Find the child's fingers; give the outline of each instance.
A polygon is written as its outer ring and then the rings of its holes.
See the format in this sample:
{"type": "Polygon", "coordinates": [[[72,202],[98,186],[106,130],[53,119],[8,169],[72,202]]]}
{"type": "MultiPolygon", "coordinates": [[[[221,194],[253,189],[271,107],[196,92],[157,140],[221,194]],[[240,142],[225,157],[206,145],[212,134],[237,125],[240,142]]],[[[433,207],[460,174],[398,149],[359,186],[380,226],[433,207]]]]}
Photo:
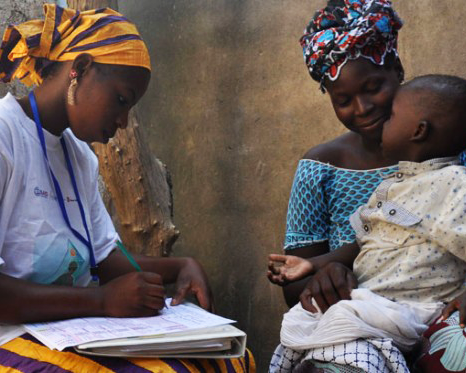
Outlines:
{"type": "Polygon", "coordinates": [[[278,284],[279,276],[278,277],[275,273],[274,275],[271,271],[268,271],[267,274],[267,276],[269,280],[270,281],[275,284],[278,284]]]}
{"type": "Polygon", "coordinates": [[[282,278],[284,277],[280,275],[276,275],[269,271],[268,270],[267,275],[269,281],[276,285],[283,286],[287,284],[286,279],[282,278]]]}
{"type": "Polygon", "coordinates": [[[274,262],[270,261],[268,264],[268,267],[269,271],[276,275],[280,274],[281,270],[280,272],[280,267],[277,267],[274,262]]]}

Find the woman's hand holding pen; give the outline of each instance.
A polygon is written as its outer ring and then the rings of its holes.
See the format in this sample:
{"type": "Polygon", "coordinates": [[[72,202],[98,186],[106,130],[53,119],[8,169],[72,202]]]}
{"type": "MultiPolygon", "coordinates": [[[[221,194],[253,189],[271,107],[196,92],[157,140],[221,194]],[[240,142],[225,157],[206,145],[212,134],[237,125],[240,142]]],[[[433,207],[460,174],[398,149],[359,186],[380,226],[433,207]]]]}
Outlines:
{"type": "Polygon", "coordinates": [[[163,284],[175,284],[176,291],[171,304],[176,306],[189,294],[195,295],[201,307],[213,312],[213,299],[206,275],[201,266],[195,259],[175,257],[170,258],[164,257],[152,257],[139,254],[130,254],[126,249],[122,252],[115,251],[99,264],[99,274],[105,289],[108,285],[111,290],[109,295],[113,314],[136,313],[141,316],[153,315],[155,311],[163,308],[165,292],[163,284]],[[119,297],[127,299],[128,305],[123,300],[119,302],[115,298],[119,297]],[[122,307],[120,311],[112,307],[122,307]],[[133,262],[137,263],[137,267],[133,262]]]}
{"type": "Polygon", "coordinates": [[[165,305],[165,289],[162,282],[162,277],[156,273],[148,272],[132,272],[118,277],[101,287],[104,314],[113,317],[142,317],[155,315],[157,311],[162,309],[165,305]]]}

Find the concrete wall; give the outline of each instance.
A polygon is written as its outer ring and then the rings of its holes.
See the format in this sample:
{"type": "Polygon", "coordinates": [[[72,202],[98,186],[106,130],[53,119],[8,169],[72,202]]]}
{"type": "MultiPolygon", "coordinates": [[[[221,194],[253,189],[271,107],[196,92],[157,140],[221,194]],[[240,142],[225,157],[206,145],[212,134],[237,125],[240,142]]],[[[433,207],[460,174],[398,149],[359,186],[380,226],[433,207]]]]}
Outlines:
{"type": "MultiPolygon", "coordinates": [[[[204,263],[213,287],[218,313],[239,320],[239,326],[249,333],[249,345],[258,360],[258,372],[264,372],[273,349],[277,342],[281,315],[286,309],[280,290],[270,285],[265,278],[266,259],[267,253],[280,251],[283,239],[287,201],[296,162],[308,148],[335,136],[343,131],[334,116],[326,96],[322,95],[308,76],[304,66],[298,40],[310,16],[325,1],[281,0],[258,1],[254,0],[233,1],[229,0],[168,1],[141,0],[134,2],[119,1],[119,9],[137,24],[150,48],[154,67],[152,82],[140,105],[141,117],[152,151],[169,166],[174,183],[175,221],[182,234],[175,248],[175,255],[192,255],[204,263]]],[[[425,73],[440,72],[466,76],[462,68],[466,53],[462,29],[466,8],[463,0],[436,1],[432,0],[405,1],[395,0],[394,5],[406,23],[400,34],[400,51],[408,78],[425,73]]]]}
{"type": "MultiPolygon", "coordinates": [[[[333,137],[343,131],[333,114],[327,97],[321,94],[305,70],[298,40],[309,18],[325,1],[283,0],[213,0],[141,0],[133,2],[119,0],[119,9],[137,23],[150,48],[154,67],[152,83],[140,106],[143,123],[152,151],[168,165],[173,177],[175,206],[175,221],[182,234],[175,248],[175,255],[193,255],[204,263],[215,293],[217,309],[221,314],[239,320],[239,326],[249,333],[249,345],[258,360],[259,372],[264,372],[273,349],[277,342],[281,315],[286,309],[280,290],[268,284],[265,275],[267,253],[280,251],[283,239],[287,201],[296,163],[308,148],[333,137]]],[[[404,1],[395,0],[394,5],[406,23],[400,34],[400,52],[409,78],[419,74],[436,72],[464,75],[465,47],[463,28],[466,11],[464,0],[435,1],[431,0],[404,1]]]]}

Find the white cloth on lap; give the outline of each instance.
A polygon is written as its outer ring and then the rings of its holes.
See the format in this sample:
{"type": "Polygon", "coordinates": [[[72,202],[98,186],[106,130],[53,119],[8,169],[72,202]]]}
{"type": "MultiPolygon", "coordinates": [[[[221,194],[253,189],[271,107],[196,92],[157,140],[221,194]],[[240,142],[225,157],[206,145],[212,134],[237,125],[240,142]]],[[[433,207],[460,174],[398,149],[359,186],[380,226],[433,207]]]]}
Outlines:
{"type": "Polygon", "coordinates": [[[415,344],[427,328],[428,324],[438,317],[444,305],[440,302],[434,303],[405,302],[401,303],[393,302],[366,289],[354,289],[351,294],[352,299],[339,302],[328,309],[324,315],[320,312],[312,313],[303,309],[300,303],[293,307],[284,317],[281,330],[281,342],[284,346],[297,350],[304,350],[334,345],[355,340],[361,338],[375,338],[392,339],[395,345],[404,351],[410,350],[415,344]]]}

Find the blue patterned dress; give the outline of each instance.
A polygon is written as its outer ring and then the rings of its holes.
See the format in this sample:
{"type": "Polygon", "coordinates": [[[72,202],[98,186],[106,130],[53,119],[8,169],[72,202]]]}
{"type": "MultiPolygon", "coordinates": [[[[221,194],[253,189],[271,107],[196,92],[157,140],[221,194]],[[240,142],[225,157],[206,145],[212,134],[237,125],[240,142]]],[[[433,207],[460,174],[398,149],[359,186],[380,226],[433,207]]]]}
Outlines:
{"type": "Polygon", "coordinates": [[[285,243],[285,251],[321,242],[328,241],[330,250],[334,250],[346,243],[355,242],[355,234],[349,223],[349,218],[356,209],[367,201],[372,193],[386,175],[396,172],[398,166],[393,166],[370,170],[352,170],[340,168],[314,160],[304,159],[299,162],[293,184],[288,209],[285,243]]]}

